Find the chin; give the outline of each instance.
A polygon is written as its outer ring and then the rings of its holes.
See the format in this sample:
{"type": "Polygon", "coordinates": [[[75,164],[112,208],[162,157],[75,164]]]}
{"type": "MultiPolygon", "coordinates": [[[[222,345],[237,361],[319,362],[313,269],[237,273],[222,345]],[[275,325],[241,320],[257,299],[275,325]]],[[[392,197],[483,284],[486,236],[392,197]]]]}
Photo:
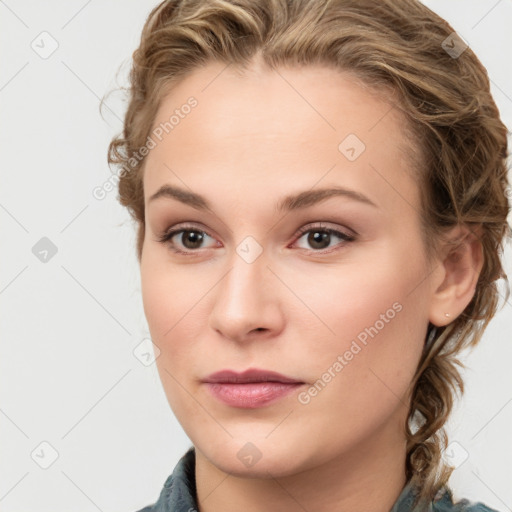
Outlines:
{"type": "Polygon", "coordinates": [[[295,447],[276,446],[267,439],[257,440],[253,442],[238,438],[234,438],[224,443],[213,445],[209,443],[204,451],[200,445],[196,445],[196,450],[200,450],[211,463],[220,470],[231,475],[243,478],[258,478],[265,479],[275,477],[284,477],[299,472],[303,469],[297,457],[297,451],[295,447]]]}

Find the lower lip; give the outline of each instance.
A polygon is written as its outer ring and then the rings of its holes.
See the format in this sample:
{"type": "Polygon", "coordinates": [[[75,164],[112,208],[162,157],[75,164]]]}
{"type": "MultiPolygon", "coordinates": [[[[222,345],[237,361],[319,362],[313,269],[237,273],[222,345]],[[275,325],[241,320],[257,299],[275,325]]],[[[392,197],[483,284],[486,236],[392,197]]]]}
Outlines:
{"type": "Polygon", "coordinates": [[[302,383],[257,382],[259,383],[205,383],[211,394],[221,401],[230,406],[250,409],[262,407],[278,400],[284,397],[303,385],[302,383]]]}

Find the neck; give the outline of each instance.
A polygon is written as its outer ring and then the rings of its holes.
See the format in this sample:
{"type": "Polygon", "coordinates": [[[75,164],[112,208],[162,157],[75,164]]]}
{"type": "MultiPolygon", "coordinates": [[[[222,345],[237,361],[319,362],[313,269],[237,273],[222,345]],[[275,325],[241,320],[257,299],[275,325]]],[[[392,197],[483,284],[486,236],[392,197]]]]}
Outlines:
{"type": "Polygon", "coordinates": [[[277,478],[247,478],[231,475],[220,470],[214,465],[196,448],[196,485],[200,512],[240,512],[261,512],[263,505],[266,512],[284,512],[302,510],[321,510],[325,512],[361,510],[368,512],[380,512],[390,510],[398,498],[406,483],[405,469],[406,451],[405,438],[396,436],[396,424],[386,426],[387,430],[380,432],[370,440],[366,439],[348,452],[343,453],[328,460],[322,465],[299,470],[293,474],[277,478]]]}

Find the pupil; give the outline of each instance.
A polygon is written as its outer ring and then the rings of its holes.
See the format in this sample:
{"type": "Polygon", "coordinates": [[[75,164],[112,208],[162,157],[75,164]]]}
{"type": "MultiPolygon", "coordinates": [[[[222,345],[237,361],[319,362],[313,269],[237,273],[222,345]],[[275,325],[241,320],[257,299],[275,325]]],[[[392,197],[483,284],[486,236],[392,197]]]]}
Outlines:
{"type": "Polygon", "coordinates": [[[325,248],[329,246],[330,238],[330,233],[322,232],[311,232],[308,237],[308,242],[313,248],[321,249],[325,248]]]}
{"type": "Polygon", "coordinates": [[[203,237],[201,233],[194,231],[187,231],[183,233],[182,238],[183,245],[187,248],[190,249],[198,248],[201,244],[203,237]]]}

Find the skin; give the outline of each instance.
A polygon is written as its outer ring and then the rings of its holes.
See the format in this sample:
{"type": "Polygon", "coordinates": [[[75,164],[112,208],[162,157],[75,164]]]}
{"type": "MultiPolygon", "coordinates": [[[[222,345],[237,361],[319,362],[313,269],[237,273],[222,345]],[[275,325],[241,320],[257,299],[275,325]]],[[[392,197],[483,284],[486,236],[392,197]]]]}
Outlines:
{"type": "MultiPolygon", "coordinates": [[[[193,94],[199,104],[148,154],[144,174],[146,230],[140,266],[144,309],[153,341],[161,351],[156,363],[169,404],[196,449],[196,481],[200,512],[225,511],[360,510],[380,512],[391,508],[405,485],[405,422],[411,382],[423,349],[428,322],[441,326],[453,320],[471,300],[481,266],[481,247],[470,237],[453,254],[444,245],[433,262],[427,262],[420,226],[420,194],[408,157],[412,149],[400,130],[404,123],[399,111],[359,86],[349,74],[322,67],[289,68],[270,71],[256,61],[245,75],[216,62],[193,72],[163,99],[154,124],[163,122],[193,94]],[[251,367],[273,370],[306,383],[298,390],[276,402],[257,409],[240,409],[223,404],[210,394],[200,380],[221,369],[244,370],[251,367]],[[397,303],[402,307],[337,374],[305,405],[298,400],[350,347],[353,340],[397,303]],[[340,195],[299,210],[279,213],[275,206],[285,195],[333,186],[344,187],[365,195],[375,206],[340,195]],[[200,210],[169,197],[148,200],[165,183],[202,195],[211,205],[211,210],[200,210]],[[174,247],[190,253],[186,255],[174,253],[170,242],[157,241],[162,232],[186,223],[207,234],[196,250],[179,234],[173,237],[174,247]],[[319,225],[358,235],[349,243],[334,235],[319,249],[310,238],[319,225]],[[367,146],[357,159],[350,162],[337,147],[352,132],[367,146]],[[250,264],[235,251],[246,236],[254,237],[263,252],[250,264]],[[262,457],[248,468],[236,454],[250,441],[262,457]],[[313,229],[300,236],[297,232],[302,226],[313,229]]],[[[452,238],[467,233],[462,226],[447,234],[452,238]]]]}

